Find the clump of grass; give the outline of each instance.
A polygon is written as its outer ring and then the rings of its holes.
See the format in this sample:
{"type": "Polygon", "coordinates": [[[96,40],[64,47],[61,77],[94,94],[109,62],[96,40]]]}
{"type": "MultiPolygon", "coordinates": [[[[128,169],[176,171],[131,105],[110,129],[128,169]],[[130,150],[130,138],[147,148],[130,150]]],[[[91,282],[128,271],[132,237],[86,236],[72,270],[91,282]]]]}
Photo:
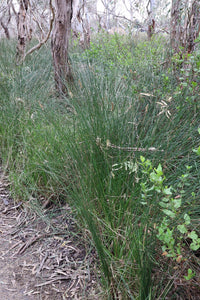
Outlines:
{"type": "MultiPolygon", "coordinates": [[[[147,98],[138,96],[131,98],[131,90],[128,79],[124,80],[120,73],[110,74],[107,78],[103,77],[103,69],[96,74],[93,68],[85,67],[78,76],[76,94],[73,98],[73,104],[77,115],[76,127],[81,136],[75,146],[73,139],[72,151],[79,174],[80,182],[80,187],[74,197],[88,225],[93,219],[93,229],[101,239],[101,250],[99,246],[99,241],[95,244],[102,254],[102,248],[110,274],[106,274],[110,279],[110,285],[116,298],[122,293],[123,297],[139,297],[139,299],[145,299],[153,292],[152,287],[151,276],[155,254],[155,236],[150,229],[157,220],[159,215],[153,215],[151,205],[145,209],[141,204],[141,174],[136,175],[123,172],[118,175],[113,175],[113,166],[125,161],[131,157],[135,163],[141,152],[127,152],[128,147],[146,148],[145,155],[153,160],[155,164],[160,161],[164,163],[166,168],[173,179],[177,179],[182,170],[181,166],[188,161],[188,155],[193,156],[191,150],[191,135],[198,136],[195,132],[198,125],[197,118],[195,126],[189,126],[192,114],[186,118],[187,110],[177,110],[174,103],[169,105],[172,112],[170,120],[165,113],[160,114],[156,97],[147,94],[147,98]],[[156,147],[155,153],[147,150],[151,147],[156,147]],[[140,288],[135,289],[134,283],[140,288]],[[119,147],[109,146],[111,144],[119,147]],[[133,290],[137,290],[135,295],[133,290]]],[[[156,204],[154,199],[152,199],[152,205],[156,204]]],[[[199,181],[195,181],[196,188],[199,181]]]]}

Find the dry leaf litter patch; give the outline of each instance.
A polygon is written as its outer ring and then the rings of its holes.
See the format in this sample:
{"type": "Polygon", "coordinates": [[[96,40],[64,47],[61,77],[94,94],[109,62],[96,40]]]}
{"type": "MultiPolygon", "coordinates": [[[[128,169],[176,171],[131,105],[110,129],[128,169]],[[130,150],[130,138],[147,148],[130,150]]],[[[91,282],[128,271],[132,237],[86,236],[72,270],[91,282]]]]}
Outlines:
{"type": "Polygon", "coordinates": [[[83,237],[77,229],[77,225],[72,215],[71,209],[67,206],[57,209],[44,211],[40,217],[31,211],[27,206],[23,208],[21,203],[14,203],[9,194],[8,190],[9,184],[0,169],[0,269],[0,299],[13,300],[23,300],[42,299],[47,300],[84,299],[102,299],[97,277],[98,271],[96,267],[97,256],[93,248],[87,243],[87,239],[83,237]]]}

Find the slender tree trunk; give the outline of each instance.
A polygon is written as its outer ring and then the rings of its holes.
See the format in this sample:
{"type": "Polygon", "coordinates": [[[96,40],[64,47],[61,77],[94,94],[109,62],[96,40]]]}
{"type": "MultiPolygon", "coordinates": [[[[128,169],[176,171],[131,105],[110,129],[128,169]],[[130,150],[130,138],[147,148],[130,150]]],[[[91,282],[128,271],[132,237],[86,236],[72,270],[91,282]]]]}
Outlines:
{"type": "Polygon", "coordinates": [[[25,53],[26,45],[26,38],[27,40],[26,31],[26,19],[28,7],[29,3],[28,0],[20,0],[20,4],[19,11],[17,17],[17,23],[18,37],[17,52],[16,56],[17,58],[17,62],[18,62],[22,61],[25,53]]]}
{"type": "Polygon", "coordinates": [[[155,20],[152,18],[150,21],[149,26],[148,24],[147,36],[149,41],[150,41],[152,37],[155,32],[155,20]]]}
{"type": "Polygon", "coordinates": [[[59,94],[67,94],[66,82],[72,81],[72,75],[68,59],[68,51],[69,41],[71,34],[71,30],[72,8],[72,4],[73,0],[55,0],[55,16],[54,27],[52,35],[51,44],[54,68],[55,86],[59,94]]]}
{"type": "Polygon", "coordinates": [[[0,21],[0,23],[2,27],[4,30],[5,35],[7,39],[10,39],[10,35],[9,31],[8,26],[5,25],[3,21],[0,21]]]}
{"type": "Polygon", "coordinates": [[[148,28],[147,32],[148,40],[151,40],[152,37],[155,32],[155,18],[154,14],[155,6],[155,0],[149,0],[147,8],[148,15],[149,21],[148,28]],[[148,9],[148,6],[150,6],[150,9],[148,9]]]}
{"type": "Polygon", "coordinates": [[[73,0],[73,10],[72,27],[73,33],[75,37],[79,38],[80,45],[84,48],[88,48],[90,44],[90,21],[88,11],[86,6],[85,5],[85,0],[73,0]]]}
{"type": "Polygon", "coordinates": [[[10,3],[7,2],[7,13],[4,14],[7,15],[8,13],[7,19],[5,16],[5,19],[3,14],[0,19],[0,24],[4,31],[5,35],[7,39],[10,39],[9,24],[11,20],[11,7],[10,3]]]}

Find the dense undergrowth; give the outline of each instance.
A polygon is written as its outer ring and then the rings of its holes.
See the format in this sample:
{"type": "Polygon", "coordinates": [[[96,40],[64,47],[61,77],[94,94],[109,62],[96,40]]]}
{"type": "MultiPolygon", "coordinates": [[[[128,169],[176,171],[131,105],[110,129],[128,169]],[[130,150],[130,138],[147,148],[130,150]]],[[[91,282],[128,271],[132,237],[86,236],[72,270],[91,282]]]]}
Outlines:
{"type": "Polygon", "coordinates": [[[15,42],[0,41],[0,156],[4,166],[10,175],[12,193],[15,198],[33,203],[41,200],[56,204],[67,202],[77,210],[80,219],[91,234],[92,241],[97,251],[102,271],[102,280],[105,291],[104,299],[176,299],[180,296],[186,297],[198,292],[199,278],[199,241],[200,160],[198,148],[200,144],[199,125],[200,92],[199,88],[200,54],[198,50],[191,55],[171,54],[165,38],[157,38],[150,42],[130,40],[126,37],[99,35],[87,50],[81,52],[75,44],[71,49],[71,63],[74,74],[74,85],[68,87],[69,97],[57,98],[54,89],[53,74],[50,49],[44,48],[28,57],[24,64],[19,66],[15,66],[15,42]]]}

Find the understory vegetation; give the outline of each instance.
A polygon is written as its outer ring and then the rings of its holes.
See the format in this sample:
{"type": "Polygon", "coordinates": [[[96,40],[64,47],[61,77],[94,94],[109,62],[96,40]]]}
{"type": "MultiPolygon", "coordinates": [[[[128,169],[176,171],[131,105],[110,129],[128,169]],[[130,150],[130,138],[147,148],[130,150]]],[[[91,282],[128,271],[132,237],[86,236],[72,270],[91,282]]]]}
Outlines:
{"type": "Polygon", "coordinates": [[[165,37],[156,37],[150,41],[112,35],[100,34],[92,41],[90,49],[82,50],[73,42],[69,54],[74,77],[73,85],[68,86],[68,96],[58,98],[55,92],[50,48],[47,46],[29,56],[22,65],[15,65],[15,53],[16,45],[14,41],[0,40],[0,155],[5,171],[9,174],[12,195],[16,201],[20,200],[49,205],[61,205],[67,202],[77,213],[77,218],[90,235],[91,240],[98,254],[102,286],[105,292],[101,299],[176,299],[180,297],[187,299],[199,293],[200,273],[199,259],[200,251],[200,133],[200,49],[191,54],[184,54],[183,49],[176,55],[171,52],[165,37]]]}

